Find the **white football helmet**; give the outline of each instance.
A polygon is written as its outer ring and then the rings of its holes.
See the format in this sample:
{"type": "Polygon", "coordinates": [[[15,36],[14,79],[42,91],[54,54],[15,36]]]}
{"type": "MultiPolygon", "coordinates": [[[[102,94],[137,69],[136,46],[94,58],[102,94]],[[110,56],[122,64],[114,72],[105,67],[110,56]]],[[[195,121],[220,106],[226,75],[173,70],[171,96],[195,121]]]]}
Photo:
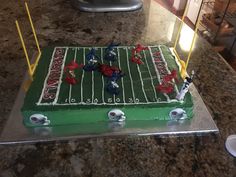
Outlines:
{"type": "Polygon", "coordinates": [[[126,118],[124,112],[119,109],[112,109],[112,110],[108,112],[108,117],[110,121],[114,121],[121,122],[125,120],[126,118]]]}
{"type": "Polygon", "coordinates": [[[50,124],[50,120],[48,120],[48,118],[42,114],[34,114],[30,116],[30,122],[34,125],[49,125],[50,124]]]}

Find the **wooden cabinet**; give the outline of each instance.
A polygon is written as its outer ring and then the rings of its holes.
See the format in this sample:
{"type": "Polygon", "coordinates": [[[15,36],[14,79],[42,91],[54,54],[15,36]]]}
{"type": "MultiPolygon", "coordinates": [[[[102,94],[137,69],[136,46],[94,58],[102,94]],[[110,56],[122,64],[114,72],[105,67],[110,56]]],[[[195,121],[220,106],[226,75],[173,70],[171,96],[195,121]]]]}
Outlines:
{"type": "Polygon", "coordinates": [[[214,5],[214,10],[220,12],[218,11],[222,12],[226,10],[227,10],[227,13],[234,13],[236,10],[236,0],[231,0],[229,6],[227,7],[228,0],[215,0],[214,5]]]}
{"type": "Polygon", "coordinates": [[[231,38],[236,36],[234,24],[230,23],[230,19],[235,18],[236,18],[236,0],[203,0],[202,3],[202,13],[199,30],[199,33],[213,45],[218,50],[216,51],[222,50],[225,48],[224,43],[219,42],[222,37],[231,37],[231,38]]]}
{"type": "Polygon", "coordinates": [[[223,35],[232,34],[233,30],[234,32],[234,27],[231,23],[224,19],[223,19],[222,23],[221,20],[222,20],[220,16],[215,15],[212,13],[207,13],[202,15],[202,22],[205,26],[209,30],[214,33],[216,33],[218,30],[218,35],[223,35]]]}

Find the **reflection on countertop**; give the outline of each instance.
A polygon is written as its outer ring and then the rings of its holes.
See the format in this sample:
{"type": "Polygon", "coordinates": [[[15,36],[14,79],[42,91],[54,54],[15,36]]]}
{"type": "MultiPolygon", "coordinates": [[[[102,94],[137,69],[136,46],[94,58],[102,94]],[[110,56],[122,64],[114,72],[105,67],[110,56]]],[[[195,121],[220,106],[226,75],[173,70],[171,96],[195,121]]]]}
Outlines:
{"type": "MultiPolygon", "coordinates": [[[[189,65],[189,72],[194,68],[196,75],[194,83],[212,115],[220,131],[219,135],[211,134],[206,136],[172,137],[158,137],[154,136],[134,137],[97,138],[77,140],[64,142],[42,143],[26,145],[0,146],[0,172],[2,176],[99,176],[228,176],[236,176],[236,165],[234,159],[224,150],[224,141],[229,134],[236,134],[236,73],[224,61],[203,39],[198,38],[189,65]]],[[[58,0],[50,1],[42,0],[29,2],[32,15],[41,46],[56,45],[105,45],[113,40],[126,45],[141,43],[145,45],[164,44],[172,46],[180,23],[176,17],[160,6],[153,0],[145,0],[143,9],[134,12],[120,13],[90,13],[80,12],[72,7],[69,0],[58,0]]],[[[4,36],[0,38],[1,46],[0,68],[1,74],[1,107],[0,111],[1,115],[0,125],[1,128],[9,113],[22,80],[26,69],[23,53],[14,25],[14,19],[18,18],[24,33],[28,50],[32,51],[36,49],[24,9],[23,2],[1,1],[0,15],[0,33],[4,36]]],[[[179,48],[182,57],[186,58],[186,53],[179,48]]]]}

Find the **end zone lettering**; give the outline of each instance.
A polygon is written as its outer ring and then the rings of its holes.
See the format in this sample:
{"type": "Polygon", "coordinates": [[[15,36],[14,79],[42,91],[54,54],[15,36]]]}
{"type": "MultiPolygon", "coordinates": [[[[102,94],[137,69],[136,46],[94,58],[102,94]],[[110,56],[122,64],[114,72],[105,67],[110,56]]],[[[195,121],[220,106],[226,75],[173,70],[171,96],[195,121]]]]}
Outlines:
{"type": "Polygon", "coordinates": [[[47,77],[46,78],[44,85],[42,94],[43,94],[41,99],[40,102],[44,102],[53,101],[55,98],[58,87],[60,80],[61,73],[63,69],[62,67],[63,61],[65,54],[65,49],[61,48],[56,48],[55,51],[54,55],[51,62],[47,77]]]}

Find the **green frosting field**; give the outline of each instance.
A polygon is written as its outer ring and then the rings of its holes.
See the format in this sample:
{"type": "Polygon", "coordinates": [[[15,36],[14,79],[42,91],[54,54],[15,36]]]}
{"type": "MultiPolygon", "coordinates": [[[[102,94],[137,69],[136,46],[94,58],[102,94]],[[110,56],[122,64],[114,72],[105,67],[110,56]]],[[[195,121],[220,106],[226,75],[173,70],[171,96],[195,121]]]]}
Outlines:
{"type": "Polygon", "coordinates": [[[120,46],[114,49],[118,59],[114,62],[104,61],[105,47],[95,47],[97,56],[99,57],[98,63],[119,67],[126,75],[117,81],[120,91],[118,95],[112,95],[105,90],[109,79],[105,77],[98,71],[86,72],[81,68],[75,70],[77,84],[70,85],[64,81],[66,76],[64,69],[72,60],[80,64],[86,64],[86,54],[90,51],[91,47],[48,47],[44,49],[35,73],[33,81],[26,95],[22,111],[24,118],[24,124],[29,127],[42,126],[38,124],[33,124],[29,117],[34,114],[42,114],[50,121],[49,126],[83,124],[91,124],[101,122],[109,122],[107,114],[111,109],[118,108],[122,110],[125,114],[127,121],[143,120],[152,121],[156,120],[161,121],[170,120],[169,115],[170,111],[176,108],[183,108],[186,112],[189,119],[193,116],[192,110],[193,106],[191,95],[187,93],[184,100],[180,102],[175,99],[177,93],[180,89],[183,83],[179,73],[177,77],[179,82],[175,83],[174,91],[170,94],[164,94],[156,91],[155,87],[160,84],[161,80],[159,66],[165,66],[164,70],[167,70],[169,74],[173,69],[179,70],[174,58],[169,49],[163,45],[158,46],[150,46],[148,49],[141,52],[143,64],[139,65],[131,62],[131,50],[135,47],[131,46],[120,46]],[[161,59],[156,60],[155,54],[160,52],[161,59]]]}

